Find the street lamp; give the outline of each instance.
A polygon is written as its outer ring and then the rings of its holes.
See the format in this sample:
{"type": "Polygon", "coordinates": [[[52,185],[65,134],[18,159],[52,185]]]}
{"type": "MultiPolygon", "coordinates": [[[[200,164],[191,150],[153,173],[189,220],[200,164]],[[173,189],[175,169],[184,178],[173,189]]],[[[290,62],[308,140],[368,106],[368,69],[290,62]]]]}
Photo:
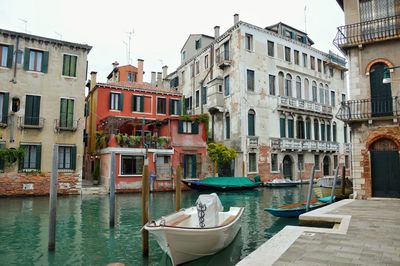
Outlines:
{"type": "Polygon", "coordinates": [[[387,84],[392,82],[391,75],[390,77],[390,72],[393,72],[390,70],[393,70],[397,68],[400,68],[400,66],[396,66],[392,67],[384,67],[384,74],[382,82],[383,84],[387,84]]]}

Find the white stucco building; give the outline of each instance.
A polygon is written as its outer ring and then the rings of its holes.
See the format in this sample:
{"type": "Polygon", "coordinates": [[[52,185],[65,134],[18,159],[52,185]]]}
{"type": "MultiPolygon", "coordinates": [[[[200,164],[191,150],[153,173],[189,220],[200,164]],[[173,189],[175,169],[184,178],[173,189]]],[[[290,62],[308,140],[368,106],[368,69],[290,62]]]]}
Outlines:
{"type": "Polygon", "coordinates": [[[210,43],[210,37],[205,35],[190,35],[181,51],[181,64],[176,71],[167,76],[171,86],[181,91],[185,97],[185,107],[188,114],[210,113],[209,137],[235,149],[238,155],[231,166],[225,166],[219,169],[220,175],[260,175],[263,181],[279,177],[289,177],[293,179],[308,177],[315,162],[317,170],[315,176],[332,175],[337,164],[348,164],[350,153],[348,134],[345,124],[334,117],[342,100],[346,99],[345,59],[331,53],[326,53],[313,48],[313,42],[305,33],[282,23],[263,28],[239,20],[239,16],[235,13],[233,26],[221,35],[219,26],[214,27],[214,39],[210,43]]]}

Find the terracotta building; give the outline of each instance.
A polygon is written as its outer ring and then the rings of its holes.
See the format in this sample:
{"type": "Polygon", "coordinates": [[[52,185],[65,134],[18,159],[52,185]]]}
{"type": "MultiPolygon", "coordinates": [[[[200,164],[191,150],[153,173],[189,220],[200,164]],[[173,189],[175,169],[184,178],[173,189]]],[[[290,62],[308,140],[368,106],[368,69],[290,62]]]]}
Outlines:
{"type": "MultiPolygon", "coordinates": [[[[184,178],[204,177],[208,172],[206,153],[206,118],[202,116],[181,117],[181,102],[182,94],[173,89],[165,89],[143,82],[143,61],[139,59],[139,66],[136,73],[136,82],[118,82],[96,83],[96,73],[92,71],[90,90],[87,100],[89,107],[87,118],[88,141],[86,167],[86,179],[93,179],[93,173],[100,171],[100,182],[104,187],[108,187],[110,180],[111,156],[115,153],[116,188],[118,192],[140,191],[142,184],[142,171],[144,160],[148,158],[151,183],[151,189],[157,191],[174,189],[176,168],[179,164],[182,168],[184,178]]],[[[119,73],[119,80],[126,80],[122,75],[128,75],[128,71],[122,71],[114,68],[113,73],[119,73]]],[[[108,80],[113,78],[111,73],[108,80]]]]}
{"type": "Polygon", "coordinates": [[[349,63],[350,96],[351,100],[343,102],[337,116],[351,126],[353,149],[352,173],[354,186],[358,198],[381,197],[400,197],[400,163],[399,159],[400,143],[400,128],[399,124],[400,106],[400,1],[396,0],[336,0],[345,13],[345,25],[338,27],[338,32],[334,42],[347,56],[349,63]]]}

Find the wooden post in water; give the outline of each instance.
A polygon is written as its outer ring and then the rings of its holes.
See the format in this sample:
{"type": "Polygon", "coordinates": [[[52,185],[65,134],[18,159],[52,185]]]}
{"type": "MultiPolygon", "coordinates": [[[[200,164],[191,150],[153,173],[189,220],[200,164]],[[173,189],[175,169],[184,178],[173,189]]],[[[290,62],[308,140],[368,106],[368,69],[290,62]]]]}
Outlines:
{"type": "Polygon", "coordinates": [[[308,193],[306,207],[306,212],[308,212],[310,208],[311,199],[312,195],[313,184],[315,171],[315,165],[314,163],[310,177],[308,193]]]}
{"type": "Polygon", "coordinates": [[[346,182],[345,178],[346,168],[343,164],[342,171],[342,186],[341,188],[342,198],[345,198],[345,182],[346,184],[345,180],[346,182]]]}
{"type": "MultiPolygon", "coordinates": [[[[148,163],[148,159],[146,156],[145,159],[143,168],[142,189],[142,226],[143,226],[148,222],[149,206],[149,176],[148,163]]],[[[148,247],[149,249],[148,242],[148,231],[144,229],[142,231],[142,256],[148,257],[149,252],[148,247]]],[[[146,151],[146,155],[147,157],[147,153],[146,151]]]]}
{"type": "Polygon", "coordinates": [[[337,166],[335,172],[333,183],[332,185],[331,196],[330,202],[333,203],[334,199],[335,194],[336,195],[335,191],[336,193],[336,184],[339,170],[339,166],[337,166]]]}
{"type": "Polygon", "coordinates": [[[181,208],[181,184],[182,172],[181,167],[179,164],[176,169],[176,211],[179,211],[181,208]]]}
{"type": "Polygon", "coordinates": [[[115,152],[112,152],[111,155],[111,160],[110,179],[110,192],[109,213],[109,223],[110,227],[114,227],[115,223],[115,152]]]}
{"type": "Polygon", "coordinates": [[[56,215],[57,193],[57,188],[58,184],[57,180],[58,172],[58,145],[54,143],[53,147],[52,170],[51,174],[50,187],[49,210],[49,236],[48,249],[49,251],[53,251],[55,250],[56,228],[56,215]]]}
{"type": "Polygon", "coordinates": [[[246,169],[246,165],[244,159],[242,162],[242,176],[245,177],[246,169]]]}

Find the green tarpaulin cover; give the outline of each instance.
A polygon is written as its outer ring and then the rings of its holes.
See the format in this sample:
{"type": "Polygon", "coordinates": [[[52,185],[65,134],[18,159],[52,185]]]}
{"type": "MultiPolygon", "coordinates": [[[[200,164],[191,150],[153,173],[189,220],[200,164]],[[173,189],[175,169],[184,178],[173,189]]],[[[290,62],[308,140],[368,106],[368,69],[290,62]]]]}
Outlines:
{"type": "Polygon", "coordinates": [[[252,187],[259,186],[261,182],[254,182],[250,179],[246,177],[208,177],[199,181],[205,185],[220,187],[252,187]]]}

